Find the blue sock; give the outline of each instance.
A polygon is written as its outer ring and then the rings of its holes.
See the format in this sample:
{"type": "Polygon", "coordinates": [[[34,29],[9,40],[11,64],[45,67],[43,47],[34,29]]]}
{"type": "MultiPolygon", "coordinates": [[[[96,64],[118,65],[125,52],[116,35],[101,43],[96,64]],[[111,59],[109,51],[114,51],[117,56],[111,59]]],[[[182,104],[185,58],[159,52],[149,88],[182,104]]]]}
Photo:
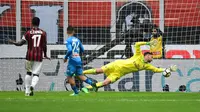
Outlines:
{"type": "Polygon", "coordinates": [[[93,83],[88,77],[84,82],[85,82],[90,85],[94,84],[93,83]]]}
{"type": "Polygon", "coordinates": [[[71,86],[71,87],[75,94],[78,94],[78,90],[76,86],[71,86]]]}

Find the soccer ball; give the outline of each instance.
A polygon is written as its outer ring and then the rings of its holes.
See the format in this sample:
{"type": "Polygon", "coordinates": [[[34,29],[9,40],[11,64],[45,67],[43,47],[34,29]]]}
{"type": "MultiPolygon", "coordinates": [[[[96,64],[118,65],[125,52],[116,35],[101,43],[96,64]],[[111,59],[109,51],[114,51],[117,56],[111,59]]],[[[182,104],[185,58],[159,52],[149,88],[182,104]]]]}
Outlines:
{"type": "Polygon", "coordinates": [[[163,72],[163,76],[165,77],[169,77],[171,74],[171,73],[170,69],[165,69],[163,72]]]}

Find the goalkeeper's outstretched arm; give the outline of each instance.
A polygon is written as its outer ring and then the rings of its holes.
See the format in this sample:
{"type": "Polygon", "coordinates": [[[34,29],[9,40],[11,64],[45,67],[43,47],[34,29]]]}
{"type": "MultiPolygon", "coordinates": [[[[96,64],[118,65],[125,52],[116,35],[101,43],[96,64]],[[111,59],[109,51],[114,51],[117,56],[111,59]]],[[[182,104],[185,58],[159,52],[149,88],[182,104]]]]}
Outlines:
{"type": "Polygon", "coordinates": [[[146,42],[136,42],[135,45],[135,53],[136,55],[140,55],[141,53],[141,51],[140,46],[144,45],[155,46],[157,44],[157,40],[152,40],[154,41],[146,42]]]}
{"type": "Polygon", "coordinates": [[[147,42],[136,42],[135,45],[135,55],[140,55],[142,53],[140,47],[140,46],[145,45],[147,45],[147,42]]]}
{"type": "Polygon", "coordinates": [[[155,73],[159,73],[163,72],[167,69],[168,71],[173,72],[177,71],[177,66],[175,65],[170,66],[169,68],[159,68],[154,66],[150,64],[148,66],[147,64],[146,70],[150,70],[154,72],[155,73]]]}
{"type": "Polygon", "coordinates": [[[146,69],[146,70],[150,70],[155,73],[159,73],[163,72],[166,68],[159,68],[149,64],[148,65],[146,69]]]}

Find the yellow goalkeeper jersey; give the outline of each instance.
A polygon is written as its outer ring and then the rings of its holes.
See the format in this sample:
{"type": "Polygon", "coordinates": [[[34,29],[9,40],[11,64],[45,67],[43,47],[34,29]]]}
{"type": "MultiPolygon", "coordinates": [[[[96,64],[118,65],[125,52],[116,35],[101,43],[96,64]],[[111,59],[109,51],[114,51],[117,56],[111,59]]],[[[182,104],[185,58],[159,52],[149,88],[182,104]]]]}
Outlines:
{"type": "Polygon", "coordinates": [[[159,68],[155,67],[149,63],[145,62],[144,61],[144,57],[140,49],[141,44],[142,45],[146,45],[148,43],[146,42],[137,42],[135,45],[135,51],[134,56],[131,57],[131,58],[124,60],[118,60],[114,61],[115,67],[120,73],[121,75],[122,76],[127,74],[130,73],[142,70],[150,70],[154,72],[163,72],[164,70],[164,68],[159,68]]]}

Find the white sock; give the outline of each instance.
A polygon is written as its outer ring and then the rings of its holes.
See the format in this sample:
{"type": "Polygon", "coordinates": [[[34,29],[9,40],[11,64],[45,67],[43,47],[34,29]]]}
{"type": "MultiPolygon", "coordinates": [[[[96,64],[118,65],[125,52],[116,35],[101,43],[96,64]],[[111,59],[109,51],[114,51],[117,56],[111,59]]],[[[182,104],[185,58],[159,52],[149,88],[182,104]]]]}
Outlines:
{"type": "Polygon", "coordinates": [[[37,84],[39,80],[39,77],[37,76],[33,76],[31,85],[34,89],[37,84]]]}
{"type": "Polygon", "coordinates": [[[31,81],[31,76],[30,75],[26,75],[25,78],[25,86],[26,88],[25,93],[30,93],[30,89],[31,81]]]}

